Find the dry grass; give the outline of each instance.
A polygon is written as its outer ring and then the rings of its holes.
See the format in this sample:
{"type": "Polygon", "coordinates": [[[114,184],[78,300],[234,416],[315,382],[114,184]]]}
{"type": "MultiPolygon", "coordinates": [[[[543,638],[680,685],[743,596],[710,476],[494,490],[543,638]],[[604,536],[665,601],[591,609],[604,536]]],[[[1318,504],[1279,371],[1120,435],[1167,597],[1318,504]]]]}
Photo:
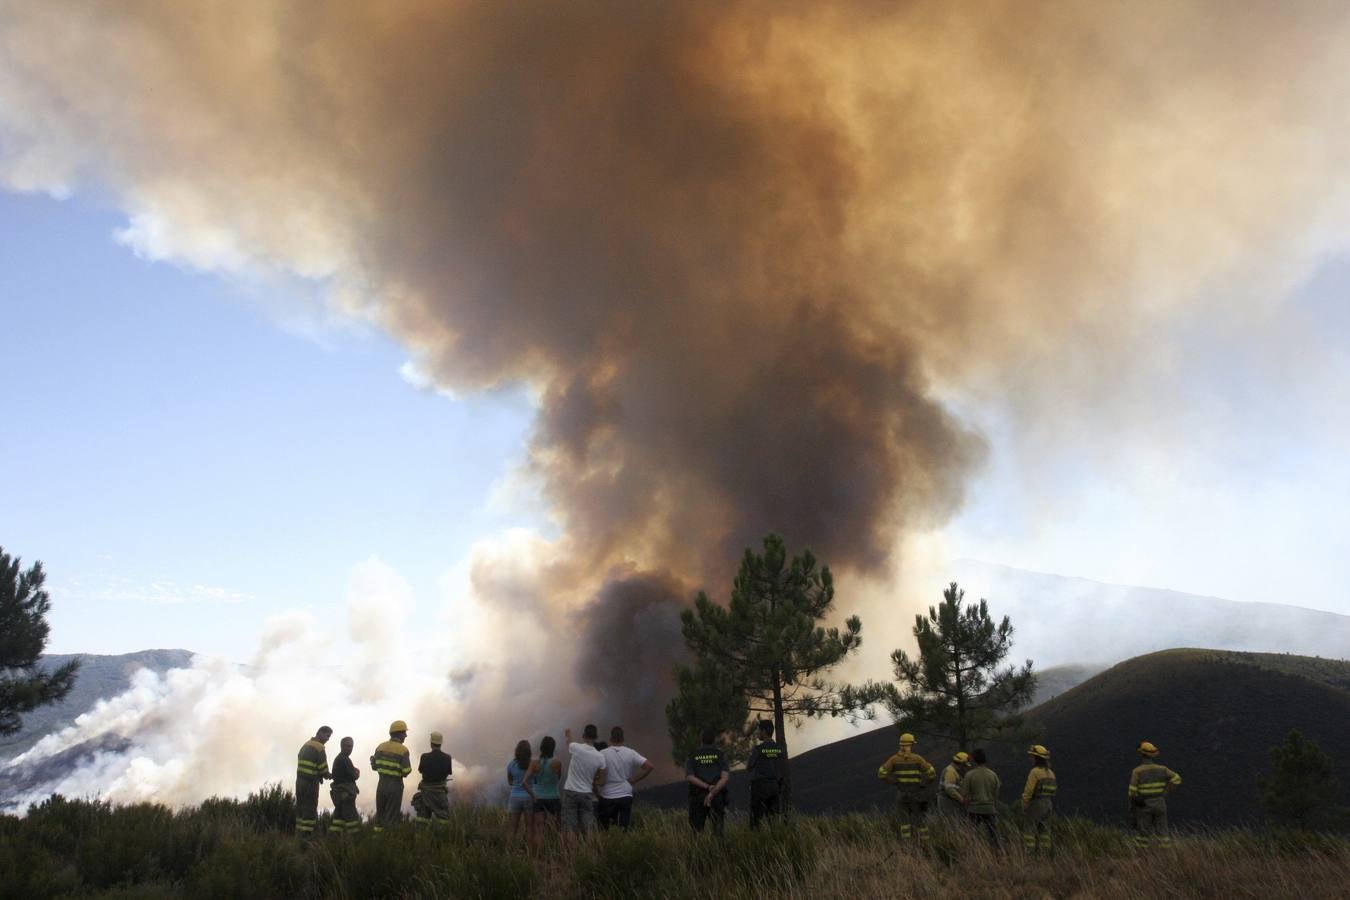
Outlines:
{"type": "Polygon", "coordinates": [[[1350,841],[1324,836],[1289,836],[1282,839],[1245,830],[1180,835],[1172,851],[1135,852],[1127,832],[1083,822],[1062,823],[1054,855],[1042,858],[1024,852],[1018,834],[1006,832],[1002,851],[996,852],[966,828],[937,828],[932,852],[898,848],[878,828],[840,836],[832,819],[801,823],[817,835],[818,863],[811,876],[789,895],[818,898],[898,897],[911,898],[1104,898],[1110,900],[1145,898],[1276,898],[1350,896],[1350,841]]]}
{"type": "Polygon", "coordinates": [[[725,841],[693,834],[679,814],[640,808],[633,832],[603,834],[577,850],[567,851],[552,834],[534,851],[506,844],[503,813],[495,809],[458,808],[444,832],[432,835],[411,825],[380,834],[362,833],[301,841],[287,834],[289,798],[277,788],[240,802],[227,801],[175,812],[149,805],[112,808],[103,804],[59,801],[34,810],[25,818],[0,817],[0,896],[205,897],[507,897],[590,898],[664,897],[927,898],[1261,898],[1349,896],[1350,839],[1325,835],[1270,834],[1239,830],[1179,835],[1174,851],[1137,854],[1123,830],[1083,821],[1060,822],[1053,858],[1028,856],[1010,829],[1000,853],[959,823],[935,823],[932,847],[922,852],[898,841],[888,820],[875,816],[799,817],[771,830],[749,831],[741,820],[731,821],[725,841]]]}

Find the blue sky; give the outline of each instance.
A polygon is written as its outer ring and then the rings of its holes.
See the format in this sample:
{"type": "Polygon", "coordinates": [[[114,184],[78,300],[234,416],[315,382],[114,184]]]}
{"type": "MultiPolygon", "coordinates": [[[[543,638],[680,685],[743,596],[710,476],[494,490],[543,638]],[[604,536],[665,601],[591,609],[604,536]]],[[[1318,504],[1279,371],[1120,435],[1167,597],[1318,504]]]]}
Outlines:
{"type": "Polygon", "coordinates": [[[374,554],[423,589],[465,553],[473,537],[515,521],[489,499],[494,484],[520,459],[531,410],[522,392],[455,399],[411,388],[398,372],[407,355],[375,331],[296,323],[293,310],[306,308],[305,284],[247,284],[140,259],[112,238],[123,218],[79,201],[0,192],[0,291],[5,337],[0,373],[14,439],[0,444],[0,536],[7,551],[46,563],[54,599],[52,651],[122,651],[166,645],[236,655],[246,654],[262,617],[284,608],[330,609],[356,563],[374,554]]]}

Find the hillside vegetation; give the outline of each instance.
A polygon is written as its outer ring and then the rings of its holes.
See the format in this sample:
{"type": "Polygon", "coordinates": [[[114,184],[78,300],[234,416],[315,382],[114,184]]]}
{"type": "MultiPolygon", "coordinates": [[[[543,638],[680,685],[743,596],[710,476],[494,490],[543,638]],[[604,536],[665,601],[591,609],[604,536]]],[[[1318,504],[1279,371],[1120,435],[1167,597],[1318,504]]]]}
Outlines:
{"type": "MultiPolygon", "coordinates": [[[[1256,777],[1269,769],[1269,751],[1295,727],[1331,754],[1343,792],[1350,784],[1350,689],[1350,663],[1291,655],[1179,649],[1149,654],[1120,663],[1034,708],[1026,718],[1052,753],[1060,788],[1057,806],[1062,812],[1118,823],[1125,814],[1127,777],[1137,761],[1133,748],[1147,738],[1163,750],[1161,761],[1182,774],[1185,784],[1168,805],[1173,821],[1215,825],[1256,824],[1263,819],[1256,777]]],[[[895,749],[896,731],[887,726],[801,754],[793,760],[793,793],[798,809],[813,813],[866,811],[887,806],[892,792],[876,778],[876,767],[895,749]]],[[[991,765],[1003,776],[1005,803],[1015,802],[1028,769],[1022,743],[989,743],[991,765]]],[[[926,740],[919,729],[919,752],[938,765],[945,764],[956,747],[926,740]]],[[[674,807],[683,803],[684,785],[675,784],[645,791],[651,801],[674,807]]],[[[746,788],[734,778],[733,801],[745,804],[746,788]]]]}
{"type": "Polygon", "coordinates": [[[566,853],[551,834],[536,852],[504,844],[505,816],[499,809],[456,807],[445,831],[431,834],[410,823],[378,835],[368,832],[303,840],[291,836],[291,795],[275,787],[242,801],[219,800],[176,812],[147,803],[120,807],[55,798],[32,808],[26,818],[0,817],[0,894],[9,897],[197,898],[684,897],[706,898],[791,896],[808,898],[907,897],[1021,898],[1049,896],[1106,898],[1302,898],[1340,885],[1350,867],[1350,841],[1318,835],[1265,836],[1245,831],[1195,833],[1182,838],[1173,853],[1136,854],[1125,832],[1080,821],[1062,823],[1054,859],[1027,857],[1012,832],[1004,831],[1004,853],[998,855],[963,826],[938,824],[928,854],[898,842],[887,818],[880,816],[803,817],[756,833],[734,820],[724,842],[691,833],[680,815],[639,808],[633,832],[603,834],[575,853],[566,853]]]}

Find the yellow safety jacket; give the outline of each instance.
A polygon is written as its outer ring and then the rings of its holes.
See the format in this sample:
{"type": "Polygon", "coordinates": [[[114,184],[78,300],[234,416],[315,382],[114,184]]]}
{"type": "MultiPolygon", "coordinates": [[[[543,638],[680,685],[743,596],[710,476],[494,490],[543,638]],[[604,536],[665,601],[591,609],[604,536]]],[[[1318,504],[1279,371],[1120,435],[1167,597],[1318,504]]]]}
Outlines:
{"type": "Polygon", "coordinates": [[[380,743],[371,757],[371,765],[375,772],[384,777],[404,778],[411,774],[410,753],[406,746],[399,742],[391,739],[380,743]]]}
{"type": "Polygon", "coordinates": [[[1030,770],[1022,796],[1023,807],[1027,806],[1034,800],[1053,800],[1057,790],[1057,782],[1053,771],[1047,766],[1034,765],[1030,770]]]}
{"type": "Polygon", "coordinates": [[[1146,801],[1163,798],[1167,791],[1181,785],[1182,781],[1179,775],[1165,766],[1150,761],[1136,767],[1132,772],[1127,795],[1131,801],[1146,801]]]}
{"type": "Polygon", "coordinates": [[[936,769],[922,757],[911,752],[901,751],[888,758],[878,771],[878,777],[898,787],[902,793],[918,793],[925,784],[932,783],[936,778],[936,769]]]}
{"type": "Polygon", "coordinates": [[[297,777],[313,780],[320,780],[329,774],[324,745],[316,739],[309,739],[299,750],[297,760],[297,777]]]}
{"type": "Polygon", "coordinates": [[[950,763],[943,770],[940,783],[940,790],[943,795],[954,803],[959,804],[961,800],[960,787],[961,773],[956,763],[950,763]]]}

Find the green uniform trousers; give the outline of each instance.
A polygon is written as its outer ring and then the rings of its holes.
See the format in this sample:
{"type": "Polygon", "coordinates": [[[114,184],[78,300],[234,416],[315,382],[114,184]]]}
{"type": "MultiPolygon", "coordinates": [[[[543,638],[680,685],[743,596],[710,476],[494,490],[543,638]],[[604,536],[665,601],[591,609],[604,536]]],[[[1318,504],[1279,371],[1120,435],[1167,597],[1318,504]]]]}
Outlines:
{"type": "Polygon", "coordinates": [[[358,829],[360,825],[360,817],[356,807],[356,798],[359,791],[354,783],[333,783],[330,788],[330,795],[335,808],[329,827],[330,831],[342,833],[358,829]]]}
{"type": "Polygon", "coordinates": [[[449,816],[448,787],[445,783],[433,783],[421,782],[412,802],[420,823],[429,823],[436,821],[442,823],[448,823],[449,816]]]}
{"type": "Polygon", "coordinates": [[[901,839],[917,838],[921,844],[929,839],[929,830],[927,825],[928,799],[921,794],[915,793],[898,792],[896,812],[899,823],[901,839]]]}
{"type": "Polygon", "coordinates": [[[1023,841],[1025,849],[1032,851],[1049,851],[1052,847],[1051,822],[1053,815],[1053,802],[1047,798],[1037,798],[1028,803],[1024,819],[1023,841]]]}
{"type": "Polygon", "coordinates": [[[402,817],[402,806],[404,787],[403,778],[380,774],[376,791],[376,809],[374,830],[378,831],[401,822],[402,817]]]}
{"type": "Polygon", "coordinates": [[[295,827],[296,833],[305,835],[312,834],[316,828],[318,814],[317,809],[321,780],[304,776],[297,776],[295,792],[296,800],[296,814],[295,827]]]}
{"type": "Polygon", "coordinates": [[[1143,849],[1151,846],[1168,847],[1172,845],[1167,819],[1166,799],[1160,797],[1154,797],[1143,801],[1141,805],[1136,805],[1133,810],[1135,822],[1135,844],[1137,848],[1143,849]]]}

